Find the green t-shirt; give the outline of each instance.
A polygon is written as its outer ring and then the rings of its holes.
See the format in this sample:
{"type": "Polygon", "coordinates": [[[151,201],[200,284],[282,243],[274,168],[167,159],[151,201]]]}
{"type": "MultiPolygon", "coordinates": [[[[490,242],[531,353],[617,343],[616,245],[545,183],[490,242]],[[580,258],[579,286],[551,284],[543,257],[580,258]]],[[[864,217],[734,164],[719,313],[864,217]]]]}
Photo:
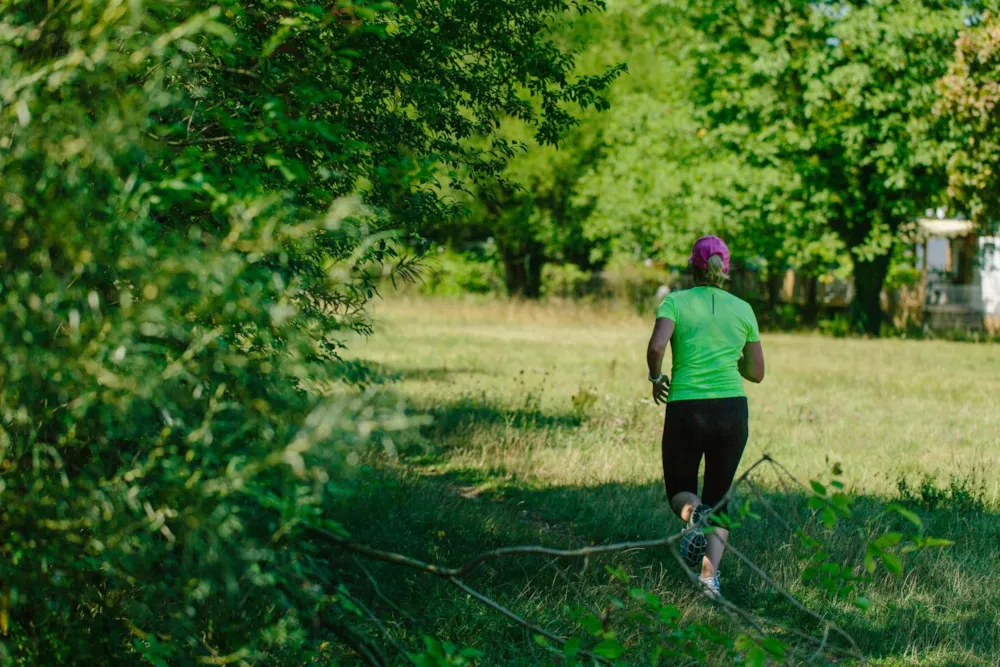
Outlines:
{"type": "Polygon", "coordinates": [[[704,286],[669,294],[658,308],[657,318],[668,318],[676,324],[672,340],[672,372],[669,401],[741,397],[747,395],[737,365],[746,342],[759,342],[759,328],[754,312],[749,304],[721,289],[704,286]]]}

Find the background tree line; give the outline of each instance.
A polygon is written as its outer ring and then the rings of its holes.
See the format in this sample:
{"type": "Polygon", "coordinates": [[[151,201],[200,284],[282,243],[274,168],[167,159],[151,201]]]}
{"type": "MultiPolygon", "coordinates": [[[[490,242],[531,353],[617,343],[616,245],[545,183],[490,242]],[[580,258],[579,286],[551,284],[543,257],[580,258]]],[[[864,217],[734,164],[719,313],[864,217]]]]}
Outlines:
{"type": "MultiPolygon", "coordinates": [[[[882,320],[880,297],[904,225],[930,208],[946,204],[986,225],[994,218],[983,197],[989,198],[992,100],[982,77],[996,77],[990,40],[996,39],[989,3],[918,1],[892,2],[722,2],[690,0],[662,3],[631,0],[612,4],[606,13],[578,17],[557,26],[559,40],[580,52],[580,67],[598,70],[616,62],[628,62],[629,72],[610,89],[611,114],[589,113],[558,147],[530,151],[513,160],[507,171],[519,188],[477,190],[471,201],[472,219],[430,233],[436,240],[461,251],[492,238],[509,294],[538,297],[545,263],[571,263],[585,270],[600,270],[610,262],[652,260],[666,266],[680,266],[693,239],[710,231],[730,239],[738,264],[756,266],[772,285],[789,267],[808,278],[838,269],[854,276],[855,294],[850,315],[856,329],[877,334],[882,320]]],[[[516,122],[504,124],[505,136],[523,136],[516,122]]]]}

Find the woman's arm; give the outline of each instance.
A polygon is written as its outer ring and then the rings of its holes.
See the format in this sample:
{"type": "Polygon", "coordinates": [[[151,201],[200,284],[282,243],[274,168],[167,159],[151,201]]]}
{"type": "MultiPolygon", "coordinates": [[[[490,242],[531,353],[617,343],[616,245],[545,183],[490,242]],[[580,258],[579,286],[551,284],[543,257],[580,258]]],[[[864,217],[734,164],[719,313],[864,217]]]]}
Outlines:
{"type": "Polygon", "coordinates": [[[749,342],[744,346],[743,355],[740,359],[738,365],[739,371],[742,377],[751,382],[755,383],[759,383],[763,381],[765,373],[765,365],[761,342],[749,342]]]}
{"type": "Polygon", "coordinates": [[[657,318],[647,349],[647,361],[650,380],[662,376],[662,381],[653,384],[653,398],[656,403],[665,402],[669,392],[669,379],[662,375],[661,367],[667,346],[675,330],[675,321],[665,318],[657,318]]]}

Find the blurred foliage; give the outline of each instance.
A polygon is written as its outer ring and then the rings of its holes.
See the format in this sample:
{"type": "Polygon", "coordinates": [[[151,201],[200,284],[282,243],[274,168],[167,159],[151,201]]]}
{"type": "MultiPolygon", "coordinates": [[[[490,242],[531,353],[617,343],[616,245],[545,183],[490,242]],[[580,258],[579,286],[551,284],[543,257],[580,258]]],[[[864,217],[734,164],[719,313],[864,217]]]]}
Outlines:
{"type": "MultiPolygon", "coordinates": [[[[683,267],[692,240],[707,232],[728,238],[738,266],[754,266],[763,281],[778,279],[790,268],[805,276],[854,275],[856,286],[850,328],[875,335],[881,327],[880,291],[895,282],[893,259],[906,241],[901,228],[928,209],[945,203],[950,163],[952,207],[986,219],[998,140],[992,136],[996,81],[993,44],[996,19],[983,10],[997,3],[956,1],[854,2],[672,0],[668,2],[626,0],[612,4],[608,11],[561,22],[555,39],[579,51],[578,64],[588,70],[603,71],[625,61],[629,69],[608,90],[612,113],[588,112],[560,146],[517,155],[506,170],[511,183],[473,192],[471,224],[436,227],[431,235],[460,249],[493,237],[510,294],[537,296],[547,292],[542,277],[546,263],[575,265],[585,272],[600,273],[609,262],[654,262],[683,267]]],[[[515,120],[506,120],[501,133],[515,142],[529,142],[530,131],[515,120]]]]}
{"type": "Polygon", "coordinates": [[[428,257],[425,262],[425,270],[421,278],[420,289],[423,293],[444,296],[459,296],[465,294],[477,294],[498,293],[503,290],[503,281],[488,253],[483,253],[478,257],[470,253],[457,253],[441,247],[437,253],[428,257]]]}
{"type": "Polygon", "coordinates": [[[998,178],[1000,159],[1000,124],[997,119],[996,108],[1000,100],[1000,20],[995,13],[986,12],[976,22],[961,34],[955,44],[954,56],[947,73],[938,83],[940,98],[937,109],[948,118],[955,149],[949,161],[949,195],[967,204],[969,214],[979,224],[995,224],[1000,218],[1000,184],[998,178]]]}
{"type": "MultiPolygon", "coordinates": [[[[889,266],[889,258],[901,225],[922,212],[942,195],[948,151],[939,117],[934,113],[935,81],[945,73],[952,44],[968,11],[962,4],[923,0],[865,3],[815,3],[803,1],[719,3],[714,0],[693,0],[690,4],[703,34],[713,37],[700,50],[698,103],[718,140],[758,168],[787,172],[791,199],[833,232],[852,256],[856,289],[852,317],[854,327],[878,334],[881,322],[879,297],[889,266]]],[[[785,225],[786,233],[811,238],[815,235],[785,225]]]]}
{"type": "Polygon", "coordinates": [[[336,518],[365,448],[392,448],[412,422],[393,398],[372,391],[319,393],[344,381],[365,385],[365,370],[339,361],[337,352],[348,333],[371,331],[366,309],[378,277],[413,278],[415,266],[398,244],[429,221],[461,215],[464,208],[444,194],[443,173],[453,188],[497,178],[514,148],[494,132],[501,114],[519,117],[541,143],[552,143],[574,122],[566,107],[595,104],[601,78],[572,78],[573,59],[544,36],[548,22],[564,9],[596,9],[600,3],[543,1],[370,2],[6,0],[0,3],[0,366],[0,664],[327,664],[341,656],[370,657],[378,650],[352,627],[359,610],[332,575],[339,556],[322,537],[340,530],[336,518]]]}

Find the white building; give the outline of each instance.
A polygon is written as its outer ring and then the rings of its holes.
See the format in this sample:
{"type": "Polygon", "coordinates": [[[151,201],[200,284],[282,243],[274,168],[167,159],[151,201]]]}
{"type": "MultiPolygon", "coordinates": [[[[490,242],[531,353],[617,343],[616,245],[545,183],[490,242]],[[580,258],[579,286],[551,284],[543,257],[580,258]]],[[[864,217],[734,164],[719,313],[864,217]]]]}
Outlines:
{"type": "Polygon", "coordinates": [[[1000,237],[979,235],[971,221],[956,218],[928,217],[918,221],[915,249],[918,267],[922,272],[922,298],[926,321],[932,326],[959,325],[996,331],[1000,329],[1000,237]]]}

